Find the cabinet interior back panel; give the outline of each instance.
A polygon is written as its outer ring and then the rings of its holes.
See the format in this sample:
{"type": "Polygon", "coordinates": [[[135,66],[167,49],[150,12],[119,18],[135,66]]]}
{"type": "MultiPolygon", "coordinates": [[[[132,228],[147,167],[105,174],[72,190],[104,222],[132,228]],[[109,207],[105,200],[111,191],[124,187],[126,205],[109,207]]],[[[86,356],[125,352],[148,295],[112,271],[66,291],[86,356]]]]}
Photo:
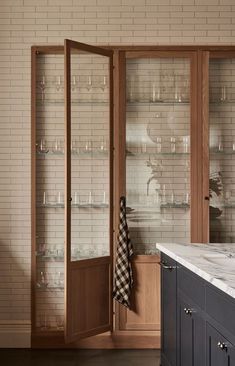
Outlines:
{"type": "Polygon", "coordinates": [[[131,238],[135,248],[135,253],[150,253],[154,251],[156,242],[188,242],[190,238],[190,91],[190,62],[186,59],[162,58],[152,59],[132,59],[127,61],[126,142],[126,180],[128,215],[128,220],[131,238]]]}
{"type": "Polygon", "coordinates": [[[235,242],[235,225],[234,221],[235,207],[235,169],[234,165],[235,153],[235,59],[226,59],[210,60],[209,69],[210,104],[209,113],[209,118],[210,134],[209,138],[210,158],[210,242],[235,242]]]}

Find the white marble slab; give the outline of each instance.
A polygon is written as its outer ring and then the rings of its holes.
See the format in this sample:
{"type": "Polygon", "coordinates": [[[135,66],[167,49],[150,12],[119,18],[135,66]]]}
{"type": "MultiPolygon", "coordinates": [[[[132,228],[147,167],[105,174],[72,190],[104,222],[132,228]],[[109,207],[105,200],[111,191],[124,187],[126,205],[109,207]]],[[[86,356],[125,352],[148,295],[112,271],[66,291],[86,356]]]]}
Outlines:
{"type": "Polygon", "coordinates": [[[232,297],[235,298],[235,244],[187,244],[165,243],[163,244],[157,243],[156,247],[159,251],[164,253],[199,276],[212,284],[232,297]]]}

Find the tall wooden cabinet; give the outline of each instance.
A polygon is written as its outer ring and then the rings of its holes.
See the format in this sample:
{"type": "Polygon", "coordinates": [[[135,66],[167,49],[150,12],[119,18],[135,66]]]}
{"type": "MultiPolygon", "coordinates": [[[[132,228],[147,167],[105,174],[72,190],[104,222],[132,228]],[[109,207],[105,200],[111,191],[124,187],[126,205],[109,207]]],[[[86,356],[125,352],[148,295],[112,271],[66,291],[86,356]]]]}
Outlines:
{"type": "Polygon", "coordinates": [[[233,130],[235,90],[235,47],[165,46],[96,47],[66,40],[63,46],[32,46],[32,343],[33,347],[155,348],[160,347],[160,281],[159,256],[155,249],[155,242],[234,242],[233,233],[234,188],[233,159],[235,152],[235,134],[233,130]],[[133,268],[135,283],[132,293],[131,311],[112,301],[113,269],[119,214],[119,199],[123,194],[127,200],[127,216],[131,239],[134,247],[133,268]]]}

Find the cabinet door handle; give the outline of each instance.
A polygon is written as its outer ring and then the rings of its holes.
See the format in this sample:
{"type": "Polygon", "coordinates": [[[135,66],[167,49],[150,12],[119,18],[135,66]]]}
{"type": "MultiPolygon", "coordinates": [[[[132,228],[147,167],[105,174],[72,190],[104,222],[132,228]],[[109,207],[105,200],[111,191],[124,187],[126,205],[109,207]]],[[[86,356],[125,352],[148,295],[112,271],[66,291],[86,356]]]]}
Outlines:
{"type": "Polygon", "coordinates": [[[192,311],[193,313],[192,309],[188,308],[184,308],[184,310],[185,314],[190,315],[192,315],[192,311]]]}
{"type": "Polygon", "coordinates": [[[217,344],[218,348],[222,350],[223,352],[223,350],[227,351],[228,345],[227,347],[226,343],[222,342],[219,341],[217,344]]]}
{"type": "Polygon", "coordinates": [[[170,266],[165,263],[161,261],[159,264],[162,268],[172,271],[174,269],[176,269],[176,266],[170,266]]]}

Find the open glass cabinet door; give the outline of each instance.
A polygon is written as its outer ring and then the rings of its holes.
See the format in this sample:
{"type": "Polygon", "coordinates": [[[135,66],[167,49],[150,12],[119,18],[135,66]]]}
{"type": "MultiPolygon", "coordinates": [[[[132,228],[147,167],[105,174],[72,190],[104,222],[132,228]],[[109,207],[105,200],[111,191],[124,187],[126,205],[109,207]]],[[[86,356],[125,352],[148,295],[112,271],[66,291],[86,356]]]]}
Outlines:
{"type": "Polygon", "coordinates": [[[83,44],[69,40],[65,40],[65,114],[66,132],[65,157],[66,171],[65,208],[65,277],[66,284],[65,293],[65,342],[71,342],[107,331],[112,330],[112,219],[113,203],[112,184],[113,144],[112,140],[113,110],[113,55],[112,51],[83,44]]]}

